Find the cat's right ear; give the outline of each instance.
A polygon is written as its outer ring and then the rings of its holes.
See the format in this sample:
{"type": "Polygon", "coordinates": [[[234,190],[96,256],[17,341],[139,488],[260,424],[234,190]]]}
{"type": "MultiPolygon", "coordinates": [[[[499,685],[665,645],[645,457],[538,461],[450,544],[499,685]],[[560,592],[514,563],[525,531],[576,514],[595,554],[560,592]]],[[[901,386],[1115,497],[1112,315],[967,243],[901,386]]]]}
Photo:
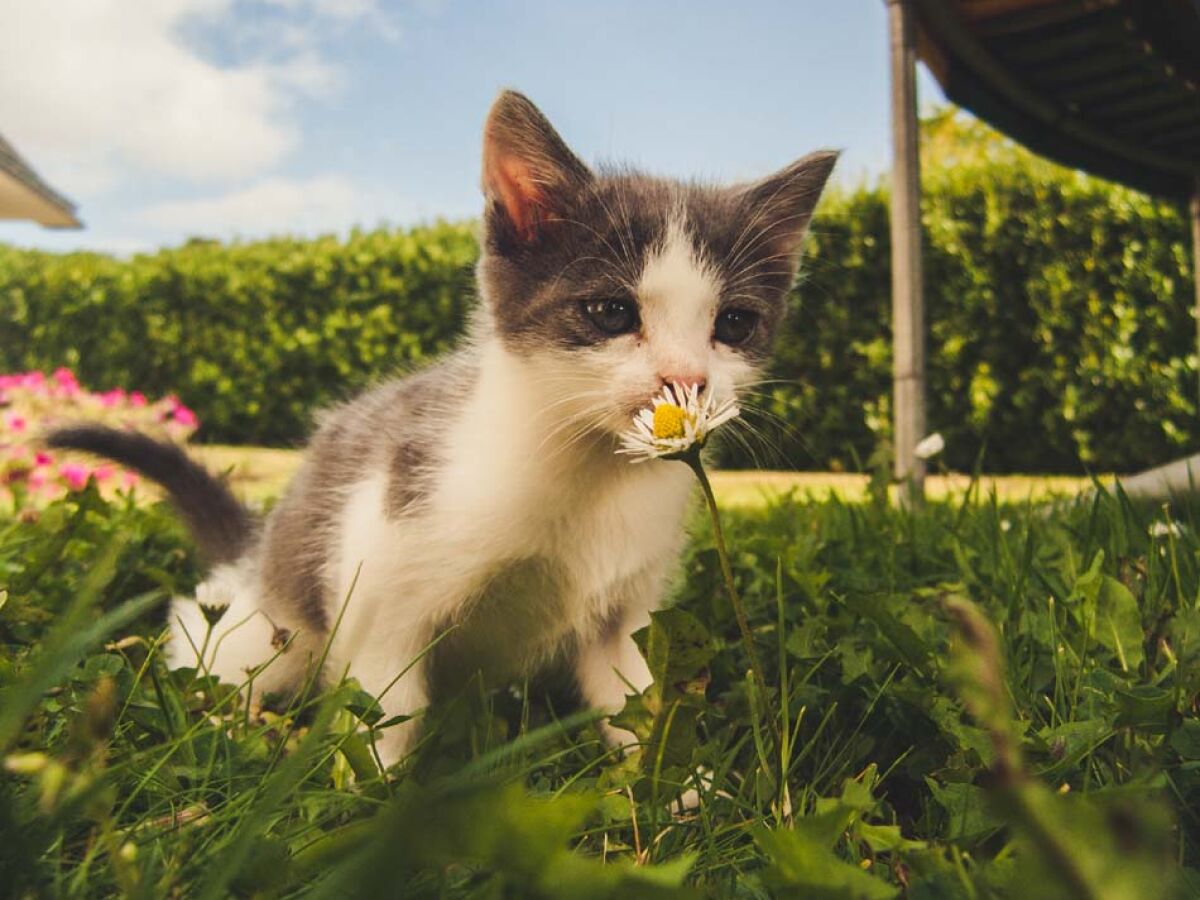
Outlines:
{"type": "Polygon", "coordinates": [[[593,174],[571,151],[536,106],[519,92],[504,90],[492,105],[485,124],[483,146],[483,190],[488,204],[486,213],[489,227],[510,229],[523,242],[536,242],[543,223],[561,217],[571,195],[592,180],[593,174]]]}

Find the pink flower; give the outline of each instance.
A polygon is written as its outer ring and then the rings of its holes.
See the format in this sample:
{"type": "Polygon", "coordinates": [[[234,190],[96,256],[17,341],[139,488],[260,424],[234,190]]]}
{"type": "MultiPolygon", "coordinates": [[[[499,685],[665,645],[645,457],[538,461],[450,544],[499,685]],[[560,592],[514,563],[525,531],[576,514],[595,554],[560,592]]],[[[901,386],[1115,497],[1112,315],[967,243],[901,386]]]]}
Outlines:
{"type": "Polygon", "coordinates": [[[93,475],[98,482],[102,482],[111,478],[115,473],[115,467],[110,464],[101,464],[93,471],[93,475]]]}
{"type": "Polygon", "coordinates": [[[43,467],[48,465],[53,461],[53,457],[49,454],[43,451],[40,451],[35,454],[35,465],[38,467],[43,467]]]}
{"type": "Polygon", "coordinates": [[[125,488],[131,488],[138,483],[139,479],[137,473],[126,470],[123,472],[122,483],[125,488]]]}
{"type": "Polygon", "coordinates": [[[81,388],[73,372],[69,368],[61,367],[54,372],[53,377],[62,395],[68,397],[73,397],[80,393],[81,388]]]}
{"type": "Polygon", "coordinates": [[[173,410],[173,418],[177,423],[186,427],[196,427],[198,424],[198,420],[194,412],[182,404],[178,404],[173,410]]]}
{"type": "Polygon", "coordinates": [[[28,488],[36,490],[46,485],[47,481],[47,474],[44,470],[36,469],[29,474],[27,481],[28,488]]]}
{"type": "Polygon", "coordinates": [[[7,416],[7,422],[8,428],[15,432],[24,432],[27,426],[27,421],[23,416],[14,413],[7,416]]]}
{"type": "Polygon", "coordinates": [[[59,473],[66,481],[71,490],[80,490],[85,487],[91,474],[87,466],[77,463],[67,463],[59,466],[59,473]]]}
{"type": "Polygon", "coordinates": [[[128,401],[131,406],[138,407],[143,407],[147,405],[147,398],[141,391],[133,391],[128,394],[128,401]]]}
{"type": "Polygon", "coordinates": [[[19,380],[18,384],[21,386],[36,389],[42,387],[45,382],[45,377],[41,371],[33,371],[16,376],[19,380]]]}
{"type": "Polygon", "coordinates": [[[125,391],[120,388],[114,388],[98,395],[101,404],[106,408],[110,408],[118,405],[125,401],[126,397],[125,391]]]}

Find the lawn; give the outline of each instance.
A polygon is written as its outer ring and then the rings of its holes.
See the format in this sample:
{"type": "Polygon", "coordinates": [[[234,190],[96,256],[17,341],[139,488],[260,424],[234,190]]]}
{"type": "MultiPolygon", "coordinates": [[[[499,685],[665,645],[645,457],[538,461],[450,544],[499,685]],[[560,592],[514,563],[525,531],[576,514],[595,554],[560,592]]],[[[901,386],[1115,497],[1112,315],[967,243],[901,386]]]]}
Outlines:
{"type": "MultiPolygon", "coordinates": [[[[1047,484],[1024,479],[966,493],[958,484],[917,512],[903,512],[865,493],[861,479],[729,473],[719,482],[733,564],[769,689],[757,689],[720,578],[710,528],[700,514],[670,608],[641,636],[657,685],[629,702],[620,719],[643,739],[641,749],[623,758],[607,749],[561,678],[548,677],[496,691],[469,690],[424,713],[424,740],[399,771],[382,778],[371,754],[371,735],[387,726],[372,698],[349,684],[315,686],[282,711],[246,708],[235,691],[192,669],[168,671],[162,661],[163,602],[194,584],[198,569],[180,528],[162,507],[82,491],[39,512],[0,518],[0,756],[0,885],[16,896],[245,897],[671,897],[1154,898],[1200,894],[1200,720],[1195,705],[1200,683],[1200,543],[1188,511],[1178,521],[1103,493],[1076,499],[1046,499],[1047,484]],[[681,811],[674,800],[689,787],[698,789],[699,806],[681,811]]],[[[240,454],[236,475],[265,497],[294,456],[240,454]]],[[[235,460],[214,448],[209,462],[235,460]]]]}

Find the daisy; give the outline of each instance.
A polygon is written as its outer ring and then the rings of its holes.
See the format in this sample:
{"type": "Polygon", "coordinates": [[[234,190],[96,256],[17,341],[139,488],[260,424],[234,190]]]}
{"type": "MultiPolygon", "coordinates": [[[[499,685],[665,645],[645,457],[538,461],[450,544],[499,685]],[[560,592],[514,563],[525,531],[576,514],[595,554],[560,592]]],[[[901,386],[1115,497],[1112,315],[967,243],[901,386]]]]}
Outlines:
{"type": "Polygon", "coordinates": [[[633,457],[632,462],[641,462],[653,459],[680,459],[686,453],[703,447],[712,431],[740,414],[740,410],[733,398],[717,402],[711,392],[701,398],[697,386],[681,387],[667,385],[652,399],[652,405],[638,412],[630,428],[621,437],[621,447],[615,452],[633,457]]]}

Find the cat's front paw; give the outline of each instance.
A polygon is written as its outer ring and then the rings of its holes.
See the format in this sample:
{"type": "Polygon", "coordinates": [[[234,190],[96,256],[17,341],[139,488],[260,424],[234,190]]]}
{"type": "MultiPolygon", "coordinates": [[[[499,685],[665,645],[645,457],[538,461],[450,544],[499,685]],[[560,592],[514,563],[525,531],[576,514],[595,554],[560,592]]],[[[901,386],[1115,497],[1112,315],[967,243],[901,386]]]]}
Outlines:
{"type": "Polygon", "coordinates": [[[598,729],[603,740],[610,748],[621,749],[627,752],[637,748],[642,743],[637,735],[631,731],[612,725],[609,719],[605,718],[596,723],[598,729]]]}

